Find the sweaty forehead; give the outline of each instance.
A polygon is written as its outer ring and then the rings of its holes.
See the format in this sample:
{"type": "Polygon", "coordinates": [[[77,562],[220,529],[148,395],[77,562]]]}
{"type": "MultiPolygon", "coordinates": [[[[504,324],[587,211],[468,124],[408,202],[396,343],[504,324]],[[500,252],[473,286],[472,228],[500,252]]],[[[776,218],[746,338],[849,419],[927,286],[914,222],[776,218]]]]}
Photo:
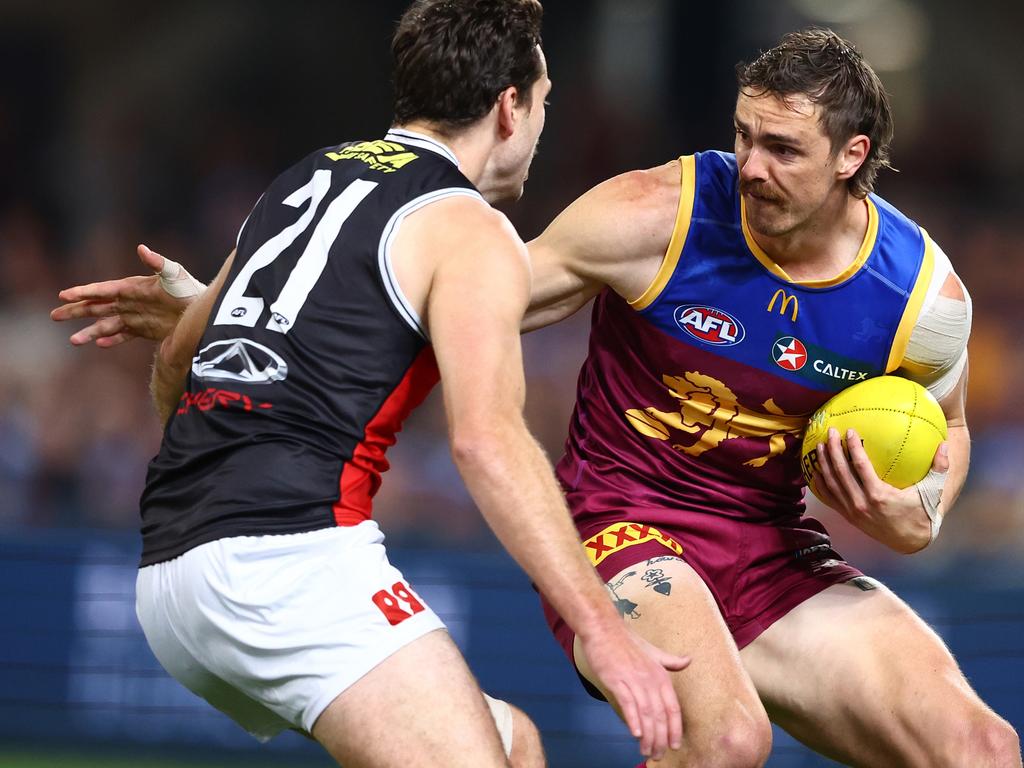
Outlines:
{"type": "Polygon", "coordinates": [[[741,91],[738,96],[736,107],[736,118],[750,130],[760,133],[774,133],[797,134],[804,136],[825,134],[819,119],[820,107],[802,94],[784,97],[771,93],[754,95],[741,91]]]}

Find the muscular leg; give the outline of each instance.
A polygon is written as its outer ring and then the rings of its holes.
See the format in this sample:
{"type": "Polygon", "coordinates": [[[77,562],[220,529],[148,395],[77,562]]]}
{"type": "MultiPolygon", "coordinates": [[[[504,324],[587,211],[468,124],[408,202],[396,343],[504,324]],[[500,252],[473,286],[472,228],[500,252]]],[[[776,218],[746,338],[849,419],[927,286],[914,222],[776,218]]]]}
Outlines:
{"type": "Polygon", "coordinates": [[[508,766],[496,727],[480,690],[456,647],[446,632],[434,631],[414,641],[391,656],[338,696],[318,718],[313,728],[313,735],[339,763],[347,768],[482,768],[504,768],[508,766]]]}
{"type": "Polygon", "coordinates": [[[865,591],[850,583],[833,586],[803,603],[773,625],[740,654],[772,720],[819,753],[853,766],[868,768],[1021,768],[1019,740],[1011,727],[988,708],[973,691],[938,636],[888,589],[872,581],[878,587],[865,591]]]}
{"type": "MultiPolygon", "coordinates": [[[[739,655],[711,594],[701,579],[682,559],[665,557],[641,562],[620,572],[608,584],[626,620],[637,633],[652,643],[669,652],[693,657],[690,666],[673,676],[683,715],[683,748],[650,765],[660,768],[680,768],[684,766],[743,768],[763,765],[770,751],[771,739],[770,725],[752,684],[741,665],[739,655]]],[[[587,679],[594,682],[594,677],[577,641],[574,649],[578,668],[587,679]]]]}

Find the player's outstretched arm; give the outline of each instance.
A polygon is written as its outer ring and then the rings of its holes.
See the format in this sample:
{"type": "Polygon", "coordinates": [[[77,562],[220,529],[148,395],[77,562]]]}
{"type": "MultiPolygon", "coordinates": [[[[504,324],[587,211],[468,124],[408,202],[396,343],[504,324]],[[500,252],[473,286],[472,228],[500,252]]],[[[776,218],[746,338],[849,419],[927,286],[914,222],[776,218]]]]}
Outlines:
{"type": "Polygon", "coordinates": [[[148,276],[134,276],[71,287],[60,292],[58,297],[65,303],[51,311],[51,318],[56,321],[94,319],[91,324],[70,336],[71,344],[83,345],[93,342],[98,346],[108,348],[136,338],[160,341],[169,334],[185,309],[207,287],[192,276],[184,267],[140,244],[137,249],[140,260],[155,273],[148,276]]]}
{"type": "Polygon", "coordinates": [[[208,323],[209,316],[233,263],[235,251],[231,252],[214,281],[184,311],[177,322],[158,345],[150,383],[150,392],[162,424],[166,423],[181,397],[192,358],[208,323]]]}
{"type": "Polygon", "coordinates": [[[689,661],[662,652],[627,631],[584,553],[549,462],[527,428],[522,414],[525,388],[519,334],[520,319],[529,299],[530,276],[525,249],[503,216],[468,198],[437,220],[428,237],[416,237],[416,248],[443,255],[436,263],[427,300],[426,319],[441,373],[453,457],[477,505],[497,537],[579,635],[596,672],[616,700],[644,755],[658,756],[681,743],[680,709],[666,669],[681,670],[689,661]]]}

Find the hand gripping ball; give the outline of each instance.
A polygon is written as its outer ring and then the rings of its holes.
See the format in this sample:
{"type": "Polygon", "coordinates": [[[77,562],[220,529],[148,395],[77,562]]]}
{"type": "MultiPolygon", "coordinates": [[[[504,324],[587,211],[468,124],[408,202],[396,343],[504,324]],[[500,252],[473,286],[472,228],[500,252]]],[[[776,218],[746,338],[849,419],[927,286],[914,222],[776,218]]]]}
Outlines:
{"type": "Polygon", "coordinates": [[[802,468],[805,479],[812,492],[818,495],[813,482],[818,463],[816,451],[817,444],[827,442],[828,429],[838,429],[846,455],[846,431],[852,427],[861,438],[863,446],[879,478],[898,488],[905,488],[919,481],[929,472],[938,445],[947,438],[947,424],[939,403],[924,387],[908,379],[896,376],[879,376],[854,385],[838,393],[825,403],[812,415],[806,430],[802,447],[802,468]]]}

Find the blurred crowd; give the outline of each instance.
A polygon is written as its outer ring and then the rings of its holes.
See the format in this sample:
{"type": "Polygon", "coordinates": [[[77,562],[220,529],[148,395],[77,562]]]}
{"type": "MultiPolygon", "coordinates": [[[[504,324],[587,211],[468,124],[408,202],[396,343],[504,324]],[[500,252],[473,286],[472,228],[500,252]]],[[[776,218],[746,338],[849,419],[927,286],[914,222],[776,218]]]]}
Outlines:
{"type": "MultiPolygon", "coordinates": [[[[364,30],[366,42],[349,33],[344,45],[365,45],[364,54],[341,49],[329,32],[304,27],[287,46],[279,25],[299,31],[294,11],[270,3],[264,20],[238,19],[231,39],[191,40],[213,11],[198,7],[176,14],[172,42],[150,30],[128,41],[114,4],[101,4],[100,22],[115,27],[89,45],[46,14],[0,12],[0,152],[6,167],[0,178],[0,441],[0,531],[51,527],[133,529],[147,462],[157,449],[161,432],[146,393],[152,345],[138,341],[110,350],[72,348],[66,339],[75,328],[55,324],[47,317],[61,287],[140,272],[133,248],[139,241],[187,264],[200,279],[209,280],[232,245],[238,226],[267,183],[285,166],[318,145],[381,134],[387,125],[387,35],[401,2],[379,4],[386,12],[353,2],[348,26],[364,30]],[[153,61],[174,45],[173,73],[161,72],[153,61]],[[329,68],[367,62],[352,76],[329,68]]],[[[1024,547],[1024,364],[1024,215],[995,160],[985,163],[987,133],[944,98],[928,98],[917,135],[901,135],[899,121],[893,160],[902,173],[885,175],[878,190],[925,226],[950,257],[975,299],[968,414],[975,446],[968,487],[932,558],[1010,556],[1024,547]]],[[[527,239],[565,204],[601,178],[699,149],[730,148],[731,71],[726,65],[714,92],[688,110],[665,99],[618,103],[588,73],[589,52],[571,32],[569,18],[549,9],[547,54],[555,82],[548,128],[525,201],[508,212],[527,239]]],[[[436,392],[400,435],[376,510],[387,532],[400,540],[487,547],[488,536],[448,457],[443,417],[436,392]]],[[[553,459],[561,453],[588,327],[586,308],[577,318],[525,338],[529,421],[553,459]]],[[[879,547],[830,518],[842,550],[861,561],[885,558],[879,547]]],[[[659,88],[678,89],[685,62],[659,88]]],[[[745,39],[730,43],[745,56],[768,38],[751,45],[745,39]]]]}

